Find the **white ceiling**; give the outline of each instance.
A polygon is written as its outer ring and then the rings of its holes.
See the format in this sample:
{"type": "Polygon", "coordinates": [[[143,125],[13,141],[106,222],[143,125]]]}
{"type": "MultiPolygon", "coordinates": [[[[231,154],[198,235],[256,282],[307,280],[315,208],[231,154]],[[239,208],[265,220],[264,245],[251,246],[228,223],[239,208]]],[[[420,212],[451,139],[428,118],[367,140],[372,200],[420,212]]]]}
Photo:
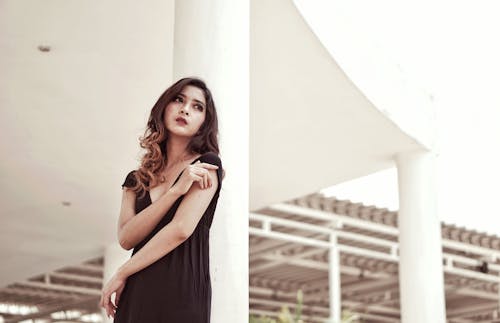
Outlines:
{"type": "Polygon", "coordinates": [[[173,1],[151,1],[148,6],[133,2],[114,1],[94,2],[90,6],[87,1],[22,1],[1,1],[0,18],[0,124],[2,131],[0,138],[1,201],[0,256],[4,260],[0,269],[0,285],[100,255],[104,245],[116,240],[116,222],[121,194],[121,184],[128,171],[136,166],[138,143],[148,112],[158,97],[171,81],[173,29],[173,1]],[[49,53],[38,50],[38,45],[51,46],[49,53]]]}
{"type": "Polygon", "coordinates": [[[251,75],[250,148],[250,209],[254,210],[270,204],[311,193],[335,184],[394,166],[392,155],[396,152],[422,148],[421,144],[402,131],[397,125],[372,104],[343,71],[305,22],[291,0],[269,1],[260,0],[251,2],[251,75]]]}

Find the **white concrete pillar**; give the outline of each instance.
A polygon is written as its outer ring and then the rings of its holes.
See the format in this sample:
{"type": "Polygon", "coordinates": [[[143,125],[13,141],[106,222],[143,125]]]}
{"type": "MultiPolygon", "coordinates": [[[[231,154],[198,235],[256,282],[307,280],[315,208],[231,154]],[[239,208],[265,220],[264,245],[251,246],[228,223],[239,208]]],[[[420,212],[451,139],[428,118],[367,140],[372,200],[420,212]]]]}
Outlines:
{"type": "Polygon", "coordinates": [[[247,322],[249,315],[248,243],[249,185],[248,165],[249,137],[249,0],[177,0],[175,5],[173,80],[188,76],[198,76],[204,79],[211,90],[215,101],[219,119],[221,158],[226,174],[210,234],[210,267],[212,286],[212,299],[211,322],[247,322]]]}
{"type": "Polygon", "coordinates": [[[437,212],[437,193],[435,177],[435,152],[418,151],[400,153],[395,156],[398,172],[399,202],[399,211],[398,220],[400,233],[399,238],[400,252],[399,275],[401,311],[402,323],[420,323],[424,322],[445,323],[446,319],[445,308],[444,279],[442,256],[441,227],[437,212]]]}
{"type": "MultiPolygon", "coordinates": [[[[122,249],[118,243],[111,243],[105,247],[104,254],[104,265],[103,280],[103,284],[106,284],[116,272],[118,268],[126,262],[131,256],[132,251],[129,251],[122,249]]],[[[112,323],[113,319],[107,317],[105,310],[101,307],[101,313],[103,317],[103,323],[112,323]]],[[[112,298],[113,302],[115,296],[113,293],[112,298]]]]}

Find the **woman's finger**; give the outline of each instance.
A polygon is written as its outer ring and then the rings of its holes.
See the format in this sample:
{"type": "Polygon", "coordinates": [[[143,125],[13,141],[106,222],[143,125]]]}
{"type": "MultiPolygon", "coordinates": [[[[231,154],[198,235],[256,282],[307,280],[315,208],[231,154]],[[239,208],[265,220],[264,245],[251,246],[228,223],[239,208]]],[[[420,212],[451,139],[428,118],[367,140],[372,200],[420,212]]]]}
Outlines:
{"type": "Polygon", "coordinates": [[[121,286],[123,287],[118,288],[115,295],[115,307],[118,307],[118,303],[120,299],[125,286],[121,286]]]}
{"type": "Polygon", "coordinates": [[[113,317],[114,317],[115,308],[110,300],[109,303],[108,303],[106,311],[108,316],[113,317]]]}
{"type": "Polygon", "coordinates": [[[207,178],[206,174],[203,173],[201,176],[202,189],[206,189],[207,187],[207,180],[206,176],[207,178]]]}
{"type": "Polygon", "coordinates": [[[192,176],[193,183],[194,182],[198,182],[201,188],[202,186],[202,177],[198,175],[193,173],[192,176]]]}
{"type": "Polygon", "coordinates": [[[199,162],[201,163],[196,163],[193,165],[208,169],[218,169],[219,167],[218,165],[210,164],[211,163],[199,162]]]}
{"type": "Polygon", "coordinates": [[[199,163],[201,164],[196,164],[190,165],[192,169],[203,170],[210,170],[214,169],[215,170],[219,168],[217,165],[215,165],[207,163],[199,163]]]}
{"type": "Polygon", "coordinates": [[[106,313],[106,314],[109,318],[109,310],[108,306],[107,297],[106,295],[102,296],[104,297],[103,300],[103,308],[105,309],[106,313]]]}
{"type": "Polygon", "coordinates": [[[203,175],[205,180],[204,184],[205,182],[205,188],[208,188],[212,186],[212,180],[210,176],[209,171],[207,169],[203,169],[203,175]]]}
{"type": "Polygon", "coordinates": [[[206,187],[206,180],[205,176],[206,177],[204,172],[203,169],[198,169],[197,172],[198,176],[199,174],[200,179],[199,184],[200,182],[200,187],[203,189],[207,188],[206,187]]]}
{"type": "Polygon", "coordinates": [[[105,306],[108,310],[109,309],[111,301],[109,296],[106,296],[105,299],[105,306]]]}
{"type": "Polygon", "coordinates": [[[114,306],[111,301],[111,294],[110,294],[107,292],[105,292],[104,295],[104,301],[103,303],[106,310],[106,312],[108,316],[112,315],[114,306]]]}
{"type": "Polygon", "coordinates": [[[211,178],[210,178],[208,170],[204,168],[194,168],[193,171],[196,174],[202,177],[203,179],[203,183],[200,183],[200,187],[205,188],[207,188],[211,186],[211,178]]]}
{"type": "Polygon", "coordinates": [[[106,295],[107,293],[103,291],[103,296],[102,296],[103,298],[101,306],[105,308],[107,307],[107,295],[106,295]]]}
{"type": "Polygon", "coordinates": [[[114,313],[113,310],[113,306],[111,305],[111,301],[110,304],[108,307],[109,311],[107,312],[109,312],[109,316],[112,317],[113,317],[114,313]]]}
{"type": "Polygon", "coordinates": [[[209,187],[208,184],[209,186],[208,180],[209,182],[209,175],[207,170],[205,170],[204,173],[203,178],[204,176],[204,188],[208,188],[209,187]]]}

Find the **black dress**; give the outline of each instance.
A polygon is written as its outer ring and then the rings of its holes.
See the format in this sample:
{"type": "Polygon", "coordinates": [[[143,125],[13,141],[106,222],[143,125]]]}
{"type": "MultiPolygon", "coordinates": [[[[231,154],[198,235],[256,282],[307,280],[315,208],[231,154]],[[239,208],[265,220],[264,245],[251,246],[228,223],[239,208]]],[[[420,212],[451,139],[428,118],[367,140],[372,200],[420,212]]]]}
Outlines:
{"type": "MultiPolygon", "coordinates": [[[[219,185],[212,200],[191,236],[181,244],[164,256],[145,268],[128,277],[115,314],[114,323],[209,323],[211,307],[211,285],[209,267],[209,233],[221,188],[222,176],[222,165],[219,156],[212,152],[207,152],[194,160],[191,164],[198,160],[219,166],[217,173],[219,185]]],[[[183,199],[182,195],[174,203],[151,233],[133,249],[132,256],[139,250],[160,230],[171,221],[178,207],[183,199]]],[[[150,193],[146,192],[145,198],[140,199],[136,196],[135,210],[136,214],[151,204],[150,193]]],[[[127,176],[122,186],[130,187],[136,182],[132,170],[127,176]]],[[[180,178],[181,172],[173,184],[180,178]]]]}

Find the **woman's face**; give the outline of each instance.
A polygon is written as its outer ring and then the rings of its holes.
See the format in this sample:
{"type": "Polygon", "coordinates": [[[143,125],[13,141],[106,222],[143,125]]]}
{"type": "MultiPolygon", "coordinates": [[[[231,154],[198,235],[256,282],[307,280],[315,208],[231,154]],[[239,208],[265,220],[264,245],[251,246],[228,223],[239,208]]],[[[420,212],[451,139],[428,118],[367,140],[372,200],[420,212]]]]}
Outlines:
{"type": "Polygon", "coordinates": [[[205,120],[206,112],[206,105],[204,93],[202,90],[197,87],[190,85],[186,85],[178,95],[166,106],[163,121],[170,135],[174,134],[178,136],[192,137],[196,134],[205,120]],[[187,123],[177,120],[180,117],[184,118],[187,123]]]}

